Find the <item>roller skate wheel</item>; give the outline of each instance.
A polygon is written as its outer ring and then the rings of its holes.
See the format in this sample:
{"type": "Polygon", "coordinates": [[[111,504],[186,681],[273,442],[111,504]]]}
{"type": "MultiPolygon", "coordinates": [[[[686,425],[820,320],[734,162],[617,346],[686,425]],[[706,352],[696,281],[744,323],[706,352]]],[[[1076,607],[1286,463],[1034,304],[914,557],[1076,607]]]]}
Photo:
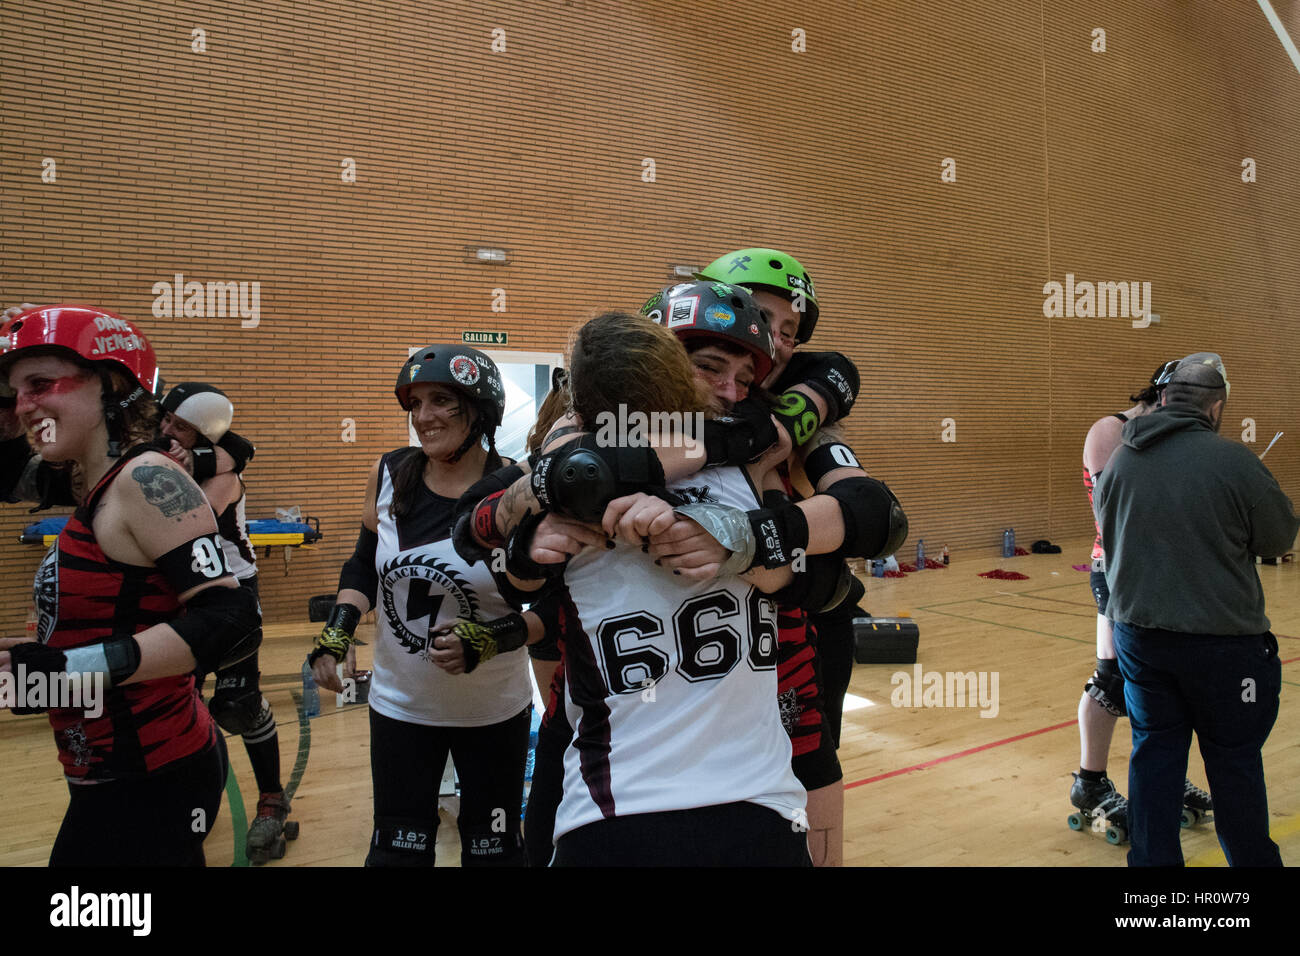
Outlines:
{"type": "Polygon", "coordinates": [[[1190,828],[1200,821],[1200,813],[1196,809],[1185,807],[1182,811],[1180,821],[1181,828],[1190,828]]]}
{"type": "Polygon", "coordinates": [[[267,850],[264,849],[248,851],[247,855],[250,863],[256,865],[262,865],[269,861],[270,856],[267,850]]]}
{"type": "Polygon", "coordinates": [[[1127,834],[1125,828],[1114,826],[1108,826],[1105,831],[1107,842],[1113,845],[1119,845],[1123,843],[1127,840],[1127,834]]]}
{"type": "Polygon", "coordinates": [[[298,821],[285,821],[283,832],[285,837],[290,840],[297,840],[300,830],[298,821]]]}
{"type": "Polygon", "coordinates": [[[1067,824],[1071,830],[1080,831],[1086,828],[1086,822],[1081,813],[1073,813],[1067,817],[1067,824]]]}

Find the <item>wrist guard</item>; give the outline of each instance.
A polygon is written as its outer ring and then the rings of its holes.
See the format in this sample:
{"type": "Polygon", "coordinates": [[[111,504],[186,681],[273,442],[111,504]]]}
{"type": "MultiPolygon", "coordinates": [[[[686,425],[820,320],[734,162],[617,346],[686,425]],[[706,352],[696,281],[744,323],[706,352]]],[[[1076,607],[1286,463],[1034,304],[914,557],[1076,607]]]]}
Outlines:
{"type": "Polygon", "coordinates": [[[505,566],[508,573],[521,580],[536,580],[561,576],[568,562],[552,564],[542,564],[535,561],[530,557],[529,553],[537,528],[545,516],[546,512],[527,515],[514,529],[507,540],[505,551],[505,566]]]}
{"type": "MultiPolygon", "coordinates": [[[[59,674],[80,675],[83,682],[95,674],[103,675],[106,689],[116,686],[136,672],[141,662],[141,652],[135,637],[125,637],[63,651],[38,643],[24,643],[16,645],[10,651],[15,672],[20,665],[29,673],[40,672],[55,679],[59,674]]],[[[35,708],[15,709],[15,713],[37,713],[35,708]]]]}
{"type": "Polygon", "coordinates": [[[334,658],[336,662],[341,662],[345,657],[349,646],[355,642],[354,633],[361,617],[361,612],[352,604],[335,604],[320,635],[316,639],[313,649],[308,656],[308,664],[312,667],[321,656],[328,654],[334,658]]]}
{"type": "Polygon", "coordinates": [[[604,446],[595,435],[585,435],[577,440],[539,458],[531,477],[531,490],[544,510],[585,522],[599,522],[609,502],[617,498],[640,492],[666,495],[666,480],[662,465],[653,448],[648,446],[604,446]]]}
{"type": "Polygon", "coordinates": [[[767,569],[779,568],[793,562],[799,554],[805,553],[809,542],[809,529],[807,520],[799,506],[780,493],[765,495],[765,507],[749,511],[746,515],[751,525],[755,542],[755,553],[752,566],[761,566],[767,569]]]}
{"type": "Polygon", "coordinates": [[[729,506],[706,502],[686,504],[675,508],[674,513],[693,520],[732,554],[724,561],[719,570],[718,577],[741,573],[753,566],[756,550],[754,532],[745,512],[729,506]]]}
{"type": "Polygon", "coordinates": [[[527,642],[528,630],[524,619],[519,613],[512,613],[500,618],[486,622],[478,622],[470,620],[460,620],[453,626],[453,633],[461,640],[465,661],[465,673],[471,673],[480,664],[499,654],[517,650],[527,642]]]}
{"type": "Polygon", "coordinates": [[[770,411],[763,403],[748,398],[734,405],[729,415],[721,418],[706,420],[702,431],[707,466],[740,465],[754,461],[778,441],[778,433],[770,411]]]}

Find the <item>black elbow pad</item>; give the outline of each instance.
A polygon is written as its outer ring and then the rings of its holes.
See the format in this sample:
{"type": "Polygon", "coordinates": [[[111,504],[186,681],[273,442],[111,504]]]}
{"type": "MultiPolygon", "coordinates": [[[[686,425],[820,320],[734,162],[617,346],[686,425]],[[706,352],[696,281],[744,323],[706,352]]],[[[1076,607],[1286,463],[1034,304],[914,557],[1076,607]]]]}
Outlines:
{"type": "Polygon", "coordinates": [[[806,556],[803,569],[794,571],[794,578],[790,584],[769,596],[781,606],[797,607],[813,614],[839,606],[850,593],[854,577],[842,557],[832,554],[806,556]]]}
{"type": "Polygon", "coordinates": [[[199,667],[206,673],[211,673],[234,665],[252,656],[262,640],[260,606],[251,588],[241,587],[232,588],[217,586],[200,591],[185,604],[185,615],[170,622],[170,626],[176,631],[190,648],[199,667]]]}
{"type": "Polygon", "coordinates": [[[843,518],[845,535],[843,544],[837,553],[843,556],[871,559],[886,557],[897,552],[908,536],[908,521],[899,501],[884,483],[868,477],[854,477],[838,481],[823,493],[838,500],[843,518]]]}
{"type": "Polygon", "coordinates": [[[222,448],[230,455],[234,462],[233,472],[240,475],[248,463],[255,456],[255,446],[249,441],[233,431],[227,431],[225,435],[217,442],[217,446],[222,448]]]}

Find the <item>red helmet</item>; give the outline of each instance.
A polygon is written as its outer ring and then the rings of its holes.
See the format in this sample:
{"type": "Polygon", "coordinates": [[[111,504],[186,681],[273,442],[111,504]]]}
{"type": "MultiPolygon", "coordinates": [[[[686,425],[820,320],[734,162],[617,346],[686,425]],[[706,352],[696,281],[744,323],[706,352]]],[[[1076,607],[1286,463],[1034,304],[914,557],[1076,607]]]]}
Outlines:
{"type": "Polygon", "coordinates": [[[41,347],[65,348],[89,363],[113,362],[123,367],[150,394],[157,395],[159,388],[159,370],[154,350],[139,328],[129,320],[106,310],[92,307],[68,305],[37,306],[16,315],[0,325],[0,373],[5,372],[21,355],[20,350],[41,347]]]}

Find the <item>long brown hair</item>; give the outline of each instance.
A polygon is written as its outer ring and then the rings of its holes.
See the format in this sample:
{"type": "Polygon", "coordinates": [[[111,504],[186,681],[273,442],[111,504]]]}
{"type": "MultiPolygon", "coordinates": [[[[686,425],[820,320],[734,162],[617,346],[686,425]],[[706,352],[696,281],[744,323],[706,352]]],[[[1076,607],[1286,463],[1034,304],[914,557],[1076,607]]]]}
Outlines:
{"type": "Polygon", "coordinates": [[[572,409],[587,428],[593,428],[602,413],[617,414],[618,405],[624,405],[628,411],[682,413],[706,412],[710,406],[697,383],[694,368],[680,341],[665,328],[642,317],[612,310],[598,316],[578,329],[571,342],[569,388],[572,409]]]}

